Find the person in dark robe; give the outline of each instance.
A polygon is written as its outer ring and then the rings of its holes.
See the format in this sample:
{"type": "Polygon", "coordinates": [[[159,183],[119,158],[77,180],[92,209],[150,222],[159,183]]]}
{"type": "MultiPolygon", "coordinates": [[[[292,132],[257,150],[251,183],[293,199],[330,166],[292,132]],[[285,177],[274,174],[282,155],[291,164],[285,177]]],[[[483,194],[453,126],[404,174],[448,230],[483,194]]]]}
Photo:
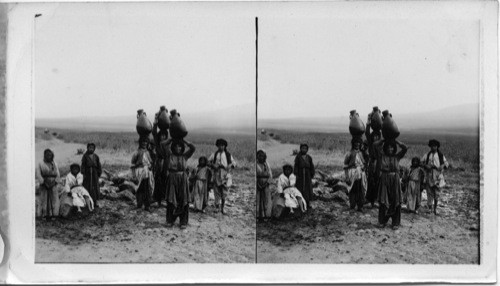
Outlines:
{"type": "Polygon", "coordinates": [[[296,177],[296,187],[301,193],[306,202],[308,210],[311,208],[312,190],[312,179],[315,173],[315,167],[312,158],[307,153],[309,148],[307,144],[301,144],[299,153],[296,157],[294,163],[294,173],[296,177]]]}
{"type": "Polygon", "coordinates": [[[187,165],[187,160],[195,153],[195,147],[193,144],[182,139],[178,139],[174,140],[168,139],[166,144],[171,146],[167,157],[168,171],[166,196],[167,198],[167,208],[166,215],[167,227],[172,227],[178,216],[180,220],[180,228],[184,230],[187,226],[189,217],[189,185],[188,176],[186,171],[187,165]],[[185,151],[185,145],[188,145],[189,150],[185,151]]]}
{"type": "Polygon", "coordinates": [[[169,147],[167,143],[168,135],[168,130],[160,130],[158,133],[157,118],[153,127],[153,136],[155,140],[156,153],[156,157],[154,161],[154,172],[155,184],[154,188],[153,197],[154,201],[157,202],[159,209],[161,207],[161,203],[166,197],[166,187],[168,172],[168,168],[166,159],[168,155],[169,151],[169,147]]]}
{"type": "Polygon", "coordinates": [[[408,149],[406,145],[397,140],[380,140],[374,143],[377,146],[383,145],[383,152],[378,154],[378,160],[380,160],[381,176],[379,182],[378,198],[379,208],[379,213],[378,217],[379,227],[383,228],[391,217],[392,223],[392,228],[395,230],[399,228],[401,219],[401,213],[402,193],[400,181],[399,162],[405,155],[408,149]],[[400,152],[396,153],[397,145],[401,148],[400,152]]]}
{"type": "Polygon", "coordinates": [[[101,176],[102,170],[100,160],[98,155],[94,153],[96,148],[95,143],[88,143],[86,152],[82,158],[81,168],[81,172],[84,178],[83,182],[83,186],[89,193],[94,203],[95,208],[99,208],[98,201],[100,197],[99,177],[101,176]]]}
{"type": "Polygon", "coordinates": [[[367,176],[368,184],[366,196],[366,201],[370,203],[372,208],[375,207],[375,201],[377,200],[378,192],[378,182],[380,175],[380,165],[378,159],[377,161],[379,150],[375,150],[376,146],[375,147],[373,143],[381,139],[380,131],[374,131],[370,133],[370,129],[367,124],[366,133],[368,149],[368,157],[367,176]]]}

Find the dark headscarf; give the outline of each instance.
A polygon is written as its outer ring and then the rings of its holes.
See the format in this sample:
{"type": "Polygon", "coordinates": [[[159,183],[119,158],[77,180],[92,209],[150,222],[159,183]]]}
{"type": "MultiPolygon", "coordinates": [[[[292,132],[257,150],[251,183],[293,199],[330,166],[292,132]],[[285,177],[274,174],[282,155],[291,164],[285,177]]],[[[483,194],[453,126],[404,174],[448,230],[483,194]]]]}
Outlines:
{"type": "Polygon", "coordinates": [[[74,163],[70,165],[70,170],[74,169],[78,169],[78,171],[79,173],[81,169],[79,164],[75,163],[74,163]]]}
{"type": "Polygon", "coordinates": [[[430,139],[428,145],[429,147],[436,146],[438,147],[436,148],[440,148],[440,143],[439,141],[435,139],[431,139],[431,141],[430,139]]]}
{"type": "Polygon", "coordinates": [[[96,145],[93,143],[91,142],[87,144],[87,148],[90,148],[88,147],[93,146],[94,148],[95,149],[96,149],[96,145]]]}
{"type": "Polygon", "coordinates": [[[149,144],[150,142],[149,138],[147,137],[140,137],[138,143],[140,148],[141,143],[145,142],[149,144]]]}
{"type": "Polygon", "coordinates": [[[353,137],[351,141],[351,145],[355,145],[353,144],[358,143],[361,145],[363,144],[363,141],[361,137],[356,137],[358,136],[354,137],[353,137]]]}
{"type": "Polygon", "coordinates": [[[284,173],[286,169],[288,169],[292,171],[293,173],[293,166],[291,164],[287,163],[282,167],[283,173],[284,173]]]}
{"type": "Polygon", "coordinates": [[[370,134],[370,138],[373,142],[374,141],[374,137],[377,136],[380,138],[381,138],[381,132],[378,130],[374,131],[370,134]]]}
{"type": "MultiPolygon", "coordinates": [[[[50,149],[45,149],[44,152],[44,160],[46,163],[45,159],[45,155],[48,153],[50,153],[52,156],[52,162],[54,158],[54,152],[50,149]]],[[[49,163],[51,162],[46,162],[49,163]]]]}
{"type": "Polygon", "coordinates": [[[208,163],[208,159],[204,156],[200,156],[202,157],[199,157],[198,162],[198,166],[201,166],[201,164],[200,164],[203,159],[206,165],[208,163]]]}
{"type": "Polygon", "coordinates": [[[258,158],[260,154],[264,155],[264,160],[267,160],[267,156],[266,152],[261,149],[262,150],[258,150],[256,155],[258,158]]]}
{"type": "Polygon", "coordinates": [[[162,135],[165,135],[166,138],[168,138],[168,130],[160,130],[158,133],[158,138],[160,139],[162,135]]]}
{"type": "Polygon", "coordinates": [[[389,141],[385,141],[383,145],[383,150],[386,155],[388,154],[388,147],[391,146],[392,146],[394,151],[393,150],[393,154],[389,154],[389,155],[393,155],[395,154],[397,149],[397,145],[395,141],[391,140],[389,141]]]}
{"type": "Polygon", "coordinates": [[[220,138],[218,139],[217,139],[215,144],[216,146],[223,145],[225,146],[223,147],[227,147],[228,146],[228,142],[224,139],[220,138]]]}
{"type": "Polygon", "coordinates": [[[184,154],[185,150],[185,145],[183,141],[178,139],[174,139],[171,144],[171,152],[176,155],[180,155],[184,154]],[[177,154],[175,150],[176,145],[177,146],[181,146],[181,150],[180,154],[177,154]]]}

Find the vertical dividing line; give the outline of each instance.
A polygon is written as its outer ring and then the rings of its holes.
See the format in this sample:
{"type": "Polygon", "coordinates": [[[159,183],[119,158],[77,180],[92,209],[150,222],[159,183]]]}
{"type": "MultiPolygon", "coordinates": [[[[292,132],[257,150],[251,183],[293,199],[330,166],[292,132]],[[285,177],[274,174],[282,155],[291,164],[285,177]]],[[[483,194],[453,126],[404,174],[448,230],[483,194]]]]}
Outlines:
{"type": "MultiPolygon", "coordinates": [[[[258,17],[255,17],[255,37],[256,35],[255,44],[255,52],[256,50],[255,59],[255,76],[256,74],[255,83],[255,105],[256,103],[255,110],[255,155],[257,152],[257,148],[258,126],[258,17]]],[[[256,199],[255,202],[255,244],[255,263],[258,263],[258,258],[257,233],[257,229],[258,203],[256,199]]],[[[255,173],[254,177],[255,183],[255,198],[257,198],[257,180],[256,176],[257,172],[257,163],[255,157],[255,173]]]]}

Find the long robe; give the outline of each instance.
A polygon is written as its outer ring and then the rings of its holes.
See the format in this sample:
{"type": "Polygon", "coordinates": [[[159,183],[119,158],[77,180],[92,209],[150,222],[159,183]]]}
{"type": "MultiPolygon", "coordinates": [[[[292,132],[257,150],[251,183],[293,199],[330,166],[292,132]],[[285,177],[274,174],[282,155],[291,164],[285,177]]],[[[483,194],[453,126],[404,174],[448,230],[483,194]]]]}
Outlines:
{"type": "Polygon", "coordinates": [[[410,170],[408,177],[408,181],[406,187],[407,206],[408,210],[413,211],[417,211],[421,204],[421,187],[424,181],[425,177],[425,173],[423,169],[419,167],[410,170]]]}
{"type": "Polygon", "coordinates": [[[367,182],[366,173],[362,169],[364,168],[365,162],[361,151],[355,151],[353,150],[347,154],[344,161],[344,166],[345,170],[346,178],[349,183],[348,189],[350,204],[351,209],[358,205],[358,208],[362,208],[365,198],[367,187],[367,182]]]}
{"type": "Polygon", "coordinates": [[[377,200],[378,192],[378,183],[380,175],[380,163],[378,159],[378,155],[377,154],[382,151],[374,149],[378,147],[373,145],[373,142],[369,142],[369,146],[368,150],[369,154],[369,160],[367,170],[367,180],[368,186],[367,184],[366,200],[371,203],[373,203],[377,200]]]}
{"type": "Polygon", "coordinates": [[[389,218],[392,218],[392,225],[400,225],[402,196],[399,167],[399,161],[403,158],[406,153],[407,149],[402,149],[401,151],[394,155],[389,156],[382,152],[379,155],[381,170],[381,175],[379,183],[378,199],[379,205],[379,223],[383,224],[386,223],[389,218]]]}
{"type": "Polygon", "coordinates": [[[193,194],[193,200],[194,208],[199,211],[204,210],[208,203],[208,181],[210,178],[210,169],[206,166],[204,167],[198,167],[195,174],[194,183],[192,194],[193,194]]]}
{"type": "Polygon", "coordinates": [[[38,208],[36,210],[36,217],[49,216],[59,216],[59,209],[60,205],[58,188],[57,187],[60,180],[60,173],[57,165],[54,161],[48,162],[43,161],[39,164],[37,168],[36,175],[39,186],[38,190],[39,194],[39,199],[40,203],[38,208]]]}
{"type": "Polygon", "coordinates": [[[84,178],[83,181],[83,186],[89,193],[95,204],[100,198],[100,194],[99,177],[101,176],[102,170],[100,160],[97,154],[89,154],[87,151],[82,158],[81,168],[81,172],[84,178]]]}
{"type": "Polygon", "coordinates": [[[152,171],[151,172],[152,160],[150,154],[147,149],[138,149],[133,155],[131,161],[132,167],[132,172],[134,179],[138,182],[136,190],[136,194],[137,206],[141,208],[143,203],[146,208],[149,208],[151,194],[154,188],[154,177],[152,171]]]}
{"type": "Polygon", "coordinates": [[[187,161],[193,154],[195,150],[191,144],[191,148],[182,155],[177,155],[173,153],[168,148],[168,166],[167,189],[166,193],[167,203],[173,208],[172,213],[175,219],[176,216],[181,215],[188,211],[189,197],[189,187],[188,176],[186,172],[187,161]]]}
{"type": "Polygon", "coordinates": [[[169,145],[164,141],[158,143],[156,147],[156,155],[154,179],[155,179],[153,198],[156,202],[160,202],[166,198],[166,194],[168,171],[168,166],[167,162],[169,145]]]}
{"type": "Polygon", "coordinates": [[[272,197],[271,190],[269,186],[271,182],[272,178],[272,172],[270,167],[268,163],[266,162],[263,163],[257,162],[256,170],[257,182],[257,192],[256,196],[257,202],[257,218],[270,218],[272,214],[272,197]]]}
{"type": "Polygon", "coordinates": [[[298,154],[295,159],[294,166],[294,173],[297,179],[296,184],[297,189],[300,191],[308,206],[309,206],[312,199],[312,179],[315,173],[315,168],[311,157],[306,154],[304,158],[301,154],[298,154]]]}

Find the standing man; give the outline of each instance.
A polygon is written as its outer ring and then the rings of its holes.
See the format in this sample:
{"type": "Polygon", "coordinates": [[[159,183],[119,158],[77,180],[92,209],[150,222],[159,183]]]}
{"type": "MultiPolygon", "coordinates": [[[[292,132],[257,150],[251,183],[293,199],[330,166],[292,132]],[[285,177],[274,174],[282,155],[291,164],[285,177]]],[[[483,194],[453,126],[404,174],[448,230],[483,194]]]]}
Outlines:
{"type": "Polygon", "coordinates": [[[441,188],[445,185],[443,173],[444,168],[448,167],[449,165],[446,159],[443,154],[439,151],[440,145],[440,141],[433,139],[431,139],[428,144],[430,151],[421,158],[422,165],[423,165],[426,172],[426,177],[425,188],[427,191],[427,203],[429,210],[429,214],[433,211],[435,215],[438,215],[437,208],[439,195],[441,188]]]}
{"type": "Polygon", "coordinates": [[[210,164],[214,171],[213,178],[214,182],[215,204],[218,209],[220,201],[221,213],[225,214],[224,210],[225,200],[225,194],[227,191],[228,185],[228,181],[230,174],[230,168],[235,168],[235,163],[231,154],[227,151],[227,147],[228,143],[225,139],[217,139],[215,145],[217,146],[218,150],[210,156],[208,160],[210,164]]]}

